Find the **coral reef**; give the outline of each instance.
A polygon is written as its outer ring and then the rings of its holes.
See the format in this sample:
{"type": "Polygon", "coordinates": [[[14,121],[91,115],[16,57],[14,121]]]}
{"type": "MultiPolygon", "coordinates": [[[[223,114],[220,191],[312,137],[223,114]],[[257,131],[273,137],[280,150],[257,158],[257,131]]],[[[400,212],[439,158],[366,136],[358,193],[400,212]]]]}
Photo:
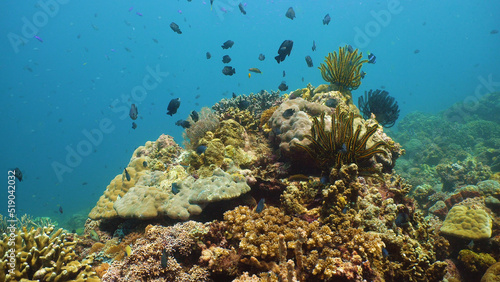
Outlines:
{"type": "Polygon", "coordinates": [[[255,117],[259,119],[263,111],[272,107],[278,105],[282,102],[283,98],[278,92],[274,92],[268,93],[265,89],[255,94],[253,93],[246,95],[237,95],[233,94],[233,97],[229,99],[223,99],[217,103],[215,103],[212,107],[216,114],[220,116],[227,112],[231,108],[237,108],[241,110],[247,110],[255,117]]]}
{"type": "Polygon", "coordinates": [[[443,185],[442,190],[445,191],[452,191],[461,186],[470,184],[474,185],[481,181],[486,180],[490,177],[492,173],[490,168],[486,166],[481,163],[478,163],[471,159],[469,159],[463,162],[459,161],[455,163],[446,165],[442,164],[436,165],[436,171],[440,178],[443,185]]]}
{"type": "Polygon", "coordinates": [[[388,146],[382,141],[377,141],[368,146],[368,141],[378,129],[376,125],[369,127],[364,127],[363,134],[361,134],[362,129],[362,125],[359,123],[354,131],[354,114],[342,111],[338,106],[335,112],[331,117],[329,126],[330,130],[327,131],[324,112],[319,118],[314,118],[310,135],[303,136],[312,143],[308,146],[304,146],[300,144],[296,144],[296,146],[306,151],[316,162],[322,168],[329,168],[334,167],[338,169],[344,164],[354,163],[359,164],[371,158],[376,154],[389,154],[383,148],[388,146]]]}
{"type": "Polygon", "coordinates": [[[372,114],[375,115],[375,119],[383,126],[387,128],[394,126],[395,123],[399,116],[400,111],[397,103],[393,97],[389,96],[388,92],[384,90],[378,90],[378,89],[374,91],[373,90],[365,91],[364,99],[361,95],[358,100],[358,106],[364,117],[366,119],[370,118],[372,114]]]}
{"type": "Polygon", "coordinates": [[[204,234],[208,233],[208,228],[204,224],[191,221],[183,223],[179,223],[173,226],[166,227],[158,226],[147,226],[144,238],[138,239],[131,247],[131,253],[121,261],[114,261],[102,278],[102,281],[208,281],[209,273],[207,269],[196,264],[200,255],[200,251],[197,247],[197,241],[202,238],[204,234]]]}
{"type": "Polygon", "coordinates": [[[194,122],[190,116],[187,121],[191,121],[191,126],[184,131],[183,136],[185,140],[185,144],[184,144],[186,148],[194,150],[200,145],[199,140],[205,136],[206,132],[212,132],[219,127],[219,120],[216,114],[212,112],[209,108],[203,107],[199,113],[199,121],[194,122]]]}
{"type": "Polygon", "coordinates": [[[0,264],[0,281],[30,281],[35,280],[40,281],[100,281],[90,265],[93,260],[88,260],[78,261],[75,251],[75,244],[74,237],[61,229],[54,231],[54,226],[49,225],[28,230],[25,226],[20,230],[15,231],[15,241],[10,241],[10,237],[4,233],[0,247],[0,257],[2,257],[0,264]]]}

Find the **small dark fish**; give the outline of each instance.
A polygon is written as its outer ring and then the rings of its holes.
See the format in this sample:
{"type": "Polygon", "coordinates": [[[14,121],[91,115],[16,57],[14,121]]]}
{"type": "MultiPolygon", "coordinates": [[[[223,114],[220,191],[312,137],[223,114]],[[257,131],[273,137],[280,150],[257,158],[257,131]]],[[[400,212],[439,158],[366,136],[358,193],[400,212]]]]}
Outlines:
{"type": "Polygon", "coordinates": [[[291,51],[293,47],[293,41],[291,40],[285,40],[280,46],[279,50],[278,51],[278,56],[275,57],[276,61],[279,63],[285,60],[285,58],[288,54],[289,57],[291,51]]]}
{"type": "Polygon", "coordinates": [[[223,74],[226,75],[232,76],[235,72],[235,69],[233,67],[229,66],[225,66],[222,71],[223,74]]]}
{"type": "Polygon", "coordinates": [[[314,40],[313,39],[312,51],[315,51],[316,49],[316,45],[314,40]]]}
{"type": "Polygon", "coordinates": [[[82,182],[82,185],[87,185],[89,183],[85,182],[82,182]]]}
{"type": "Polygon", "coordinates": [[[265,55],[261,53],[258,58],[260,61],[264,61],[265,59],[265,55]]]}
{"type": "Polygon", "coordinates": [[[332,98],[333,99],[328,99],[325,103],[325,105],[331,108],[336,108],[337,104],[338,106],[338,102],[337,100],[332,98]]]}
{"type": "MultiPolygon", "coordinates": [[[[161,264],[162,268],[166,268],[167,267],[167,263],[168,255],[165,248],[164,250],[163,248],[162,253],[161,260],[161,264]]],[[[213,2],[213,0],[210,1],[213,2]]]]}
{"type": "Polygon", "coordinates": [[[348,52],[351,53],[354,51],[353,47],[350,45],[348,45],[348,52]]]}
{"type": "Polygon", "coordinates": [[[195,96],[195,99],[198,99],[202,96],[199,94],[195,96]]]}
{"type": "Polygon", "coordinates": [[[196,152],[199,156],[200,155],[206,151],[207,147],[206,145],[200,145],[196,148],[196,152]]]}
{"type": "Polygon", "coordinates": [[[240,2],[238,6],[240,10],[241,13],[245,15],[246,15],[246,12],[242,3],[240,2]]]}
{"type": "Polygon", "coordinates": [[[320,178],[320,182],[325,185],[328,184],[329,184],[330,180],[329,182],[329,177],[325,175],[324,175],[320,178]]]}
{"type": "Polygon", "coordinates": [[[158,40],[154,38],[151,39],[156,43],[158,43],[158,40]]]}
{"type": "Polygon", "coordinates": [[[285,110],[282,115],[285,119],[289,119],[295,112],[295,110],[291,108],[290,108],[286,110],[285,110]]]}
{"type": "Polygon", "coordinates": [[[190,116],[194,122],[197,122],[199,119],[199,114],[194,110],[193,110],[190,115],[190,116]]]}
{"type": "Polygon", "coordinates": [[[148,163],[147,165],[147,161],[143,161],[142,165],[143,163],[143,167],[147,167],[148,163]]]}
{"type": "Polygon", "coordinates": [[[286,75],[286,73],[284,69],[283,72],[282,76],[285,77],[286,75]]]}
{"type": "Polygon", "coordinates": [[[397,216],[395,220],[395,222],[396,226],[401,227],[406,226],[409,224],[410,220],[410,215],[405,211],[399,211],[397,216]]]}
{"type": "Polygon", "coordinates": [[[328,25],[330,22],[331,21],[331,17],[328,15],[330,14],[326,14],[323,20],[323,25],[328,25]]]}
{"type": "Polygon", "coordinates": [[[346,145],[344,142],[341,147],[341,148],[338,149],[337,152],[344,153],[348,152],[347,151],[346,145]]]}
{"type": "Polygon", "coordinates": [[[134,122],[132,122],[132,129],[136,129],[137,128],[137,124],[134,122]]]}
{"type": "Polygon", "coordinates": [[[14,176],[21,182],[23,178],[23,174],[20,169],[16,167],[13,171],[14,171],[14,176]]]}
{"type": "Polygon", "coordinates": [[[226,64],[230,62],[231,60],[230,56],[228,55],[224,55],[222,59],[222,62],[226,64]]]}
{"type": "Polygon", "coordinates": [[[179,27],[176,23],[172,22],[170,25],[171,29],[175,32],[179,34],[183,34],[182,33],[179,27]]]}
{"type": "Polygon", "coordinates": [[[224,42],[222,46],[221,45],[222,49],[227,49],[231,48],[234,44],[234,41],[230,40],[226,40],[228,41],[224,42]]]}
{"type": "Polygon", "coordinates": [[[232,98],[236,98],[237,97],[236,93],[233,92],[232,94],[232,98]]]}
{"type": "Polygon", "coordinates": [[[242,100],[238,102],[238,107],[240,110],[244,110],[248,108],[250,106],[250,102],[246,100],[242,100]]]}
{"type": "Polygon", "coordinates": [[[128,182],[129,181],[131,180],[131,179],[130,175],[126,169],[126,167],[124,170],[125,176],[128,182]]]}
{"type": "Polygon", "coordinates": [[[63,209],[62,206],[59,206],[59,211],[61,215],[63,213],[63,209]]]}
{"type": "Polygon", "coordinates": [[[284,81],[279,85],[278,89],[281,91],[286,91],[288,88],[288,86],[287,86],[285,81],[284,81]]]}
{"type": "Polygon", "coordinates": [[[259,70],[261,69],[255,68],[249,68],[250,73],[251,72],[258,73],[263,73],[259,70]]]}
{"type": "Polygon", "coordinates": [[[373,53],[369,53],[368,58],[368,63],[373,64],[377,63],[376,62],[376,57],[373,53]]]}
{"type": "Polygon", "coordinates": [[[138,116],[138,109],[135,104],[132,104],[129,112],[129,115],[132,120],[136,120],[138,116]]]}
{"type": "Polygon", "coordinates": [[[180,126],[185,129],[188,128],[190,128],[191,124],[190,125],[189,121],[185,120],[178,120],[175,124],[175,125],[180,126]]]}
{"type": "Polygon", "coordinates": [[[414,54],[417,54],[421,52],[419,51],[421,50],[417,49],[415,51],[414,49],[414,54]]]}
{"type": "Polygon", "coordinates": [[[288,9],[285,15],[286,17],[291,19],[292,20],[296,17],[295,14],[295,13],[292,7],[288,8],[288,9]]]}
{"type": "Polygon", "coordinates": [[[362,71],[361,71],[360,75],[363,80],[366,74],[366,72],[362,71]]]}
{"type": "Polygon", "coordinates": [[[303,76],[301,80],[303,83],[305,79],[304,78],[303,76]]]}
{"type": "Polygon", "coordinates": [[[313,67],[313,65],[312,58],[310,56],[306,56],[305,59],[308,66],[309,67],[313,67]]]}
{"type": "Polygon", "coordinates": [[[171,116],[176,113],[180,105],[180,98],[175,98],[170,101],[168,106],[167,109],[167,115],[169,115],[171,116]]]}
{"type": "Polygon", "coordinates": [[[206,52],[206,58],[209,59],[211,58],[211,56],[210,52],[206,52]]]}
{"type": "Polygon", "coordinates": [[[258,213],[260,213],[264,208],[265,200],[263,197],[258,203],[255,211],[258,213]]]}
{"type": "Polygon", "coordinates": [[[385,258],[389,257],[389,253],[386,248],[382,248],[382,253],[384,258],[385,258]]]}
{"type": "Polygon", "coordinates": [[[180,188],[178,184],[174,182],[173,184],[172,182],[172,193],[175,195],[179,193],[180,192],[180,188]]]}
{"type": "Polygon", "coordinates": [[[492,30],[491,29],[490,34],[497,34],[500,32],[497,30],[492,30]]]}

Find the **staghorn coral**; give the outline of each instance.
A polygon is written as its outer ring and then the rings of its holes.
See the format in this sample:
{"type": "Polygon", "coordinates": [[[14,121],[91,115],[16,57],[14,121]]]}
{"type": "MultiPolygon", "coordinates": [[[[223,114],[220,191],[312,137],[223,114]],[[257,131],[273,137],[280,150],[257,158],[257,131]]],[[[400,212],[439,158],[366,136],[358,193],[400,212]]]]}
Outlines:
{"type": "Polygon", "coordinates": [[[354,114],[342,111],[338,106],[334,114],[331,115],[330,130],[327,131],[324,112],[319,118],[314,118],[311,134],[304,137],[312,143],[308,146],[296,143],[296,146],[306,151],[311,157],[317,161],[319,167],[328,169],[334,167],[338,169],[344,164],[356,163],[358,165],[371,158],[376,154],[388,154],[383,148],[388,146],[382,141],[378,141],[370,146],[367,145],[369,140],[378,128],[376,125],[370,127],[365,126],[362,134],[362,125],[359,123],[354,131],[354,114]]]}
{"type": "Polygon", "coordinates": [[[383,126],[387,128],[393,127],[395,123],[399,116],[400,111],[397,103],[393,97],[389,96],[387,91],[382,91],[378,89],[374,91],[370,90],[368,92],[365,91],[365,96],[360,96],[358,100],[358,106],[363,114],[364,119],[368,119],[373,114],[378,122],[383,126]]]}
{"type": "Polygon", "coordinates": [[[2,259],[0,262],[0,281],[24,281],[28,280],[57,281],[91,281],[95,282],[100,281],[90,265],[92,260],[88,260],[78,261],[75,251],[76,242],[62,229],[54,230],[54,226],[49,225],[28,230],[25,226],[20,230],[14,232],[15,237],[14,241],[10,241],[10,237],[4,233],[0,247],[0,256],[2,259]],[[9,269],[13,270],[11,273],[9,269]]]}
{"type": "Polygon", "coordinates": [[[173,226],[166,227],[158,226],[150,226],[148,227],[144,238],[138,239],[131,247],[131,254],[122,261],[114,261],[110,266],[106,274],[102,277],[102,281],[208,281],[209,274],[208,270],[195,264],[198,260],[200,253],[197,247],[197,241],[209,230],[204,224],[192,221],[183,223],[179,223],[173,226]],[[164,254],[164,264],[162,267],[162,254],[164,254]]]}
{"type": "Polygon", "coordinates": [[[368,62],[368,60],[362,60],[362,52],[358,53],[358,49],[353,50],[353,52],[349,52],[347,45],[343,47],[339,47],[339,52],[334,51],[333,53],[329,53],[327,57],[325,57],[325,62],[320,65],[321,74],[324,80],[337,87],[339,91],[349,96],[349,103],[352,104],[352,99],[350,91],[358,88],[361,83],[361,68],[364,63],[368,62]]]}

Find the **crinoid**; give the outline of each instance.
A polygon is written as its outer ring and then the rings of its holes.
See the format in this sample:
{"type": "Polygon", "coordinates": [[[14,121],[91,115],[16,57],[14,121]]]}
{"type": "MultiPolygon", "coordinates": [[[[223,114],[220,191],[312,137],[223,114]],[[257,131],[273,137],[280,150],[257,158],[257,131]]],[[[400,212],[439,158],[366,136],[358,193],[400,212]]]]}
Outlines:
{"type": "Polygon", "coordinates": [[[364,63],[368,62],[368,60],[362,60],[362,52],[358,53],[358,49],[353,50],[347,46],[339,47],[339,52],[329,53],[324,62],[320,66],[321,74],[324,80],[338,87],[339,91],[349,90],[349,91],[357,89],[360,85],[362,76],[361,72],[361,68],[364,63]]]}
{"type": "Polygon", "coordinates": [[[383,126],[387,128],[392,127],[395,123],[399,116],[400,111],[397,103],[393,97],[391,97],[387,91],[382,91],[378,89],[374,91],[369,89],[369,93],[365,91],[364,99],[361,95],[358,100],[358,105],[360,110],[363,114],[363,117],[366,119],[370,118],[372,112],[374,114],[377,121],[383,126]]]}
{"type": "Polygon", "coordinates": [[[295,145],[304,150],[317,162],[319,167],[323,169],[339,168],[344,164],[356,163],[363,170],[363,161],[367,160],[378,153],[387,154],[383,147],[388,147],[384,141],[379,141],[367,148],[367,142],[377,130],[378,125],[366,126],[363,133],[362,126],[360,123],[354,131],[354,114],[351,112],[342,111],[338,106],[331,116],[331,124],[329,132],[326,128],[325,116],[324,112],[319,118],[314,118],[311,130],[311,135],[304,136],[312,143],[306,146],[296,143],[295,145]]]}

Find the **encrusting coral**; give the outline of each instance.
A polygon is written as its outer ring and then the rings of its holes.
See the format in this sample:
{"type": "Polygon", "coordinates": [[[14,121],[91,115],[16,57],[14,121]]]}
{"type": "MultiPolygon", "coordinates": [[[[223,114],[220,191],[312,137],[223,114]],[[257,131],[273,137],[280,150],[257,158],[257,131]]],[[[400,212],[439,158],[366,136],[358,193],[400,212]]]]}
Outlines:
{"type": "Polygon", "coordinates": [[[9,244],[10,237],[4,233],[0,248],[0,281],[89,281],[96,282],[100,280],[91,267],[92,259],[88,260],[78,261],[75,251],[76,241],[62,229],[54,230],[54,226],[44,226],[36,229],[32,227],[29,231],[24,227],[20,230],[16,230],[14,245],[9,244]]]}

